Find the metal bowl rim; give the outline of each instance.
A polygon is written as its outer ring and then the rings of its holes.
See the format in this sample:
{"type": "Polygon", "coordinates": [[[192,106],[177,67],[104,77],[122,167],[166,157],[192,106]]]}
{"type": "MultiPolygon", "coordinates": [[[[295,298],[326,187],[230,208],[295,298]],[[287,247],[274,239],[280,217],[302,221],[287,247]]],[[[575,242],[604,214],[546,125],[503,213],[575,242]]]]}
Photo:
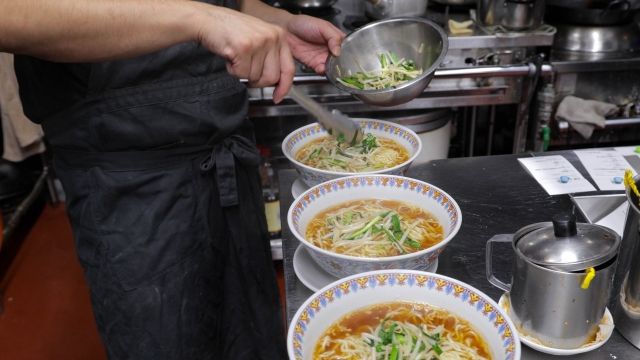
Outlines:
{"type": "Polygon", "coordinates": [[[371,90],[366,90],[356,89],[345,86],[341,83],[335,80],[334,72],[331,63],[336,57],[329,53],[325,65],[325,71],[327,79],[335,86],[342,90],[355,95],[369,95],[382,94],[392,92],[411,86],[416,82],[432,75],[434,71],[438,68],[446,56],[448,49],[449,41],[447,36],[443,29],[434,22],[423,18],[407,17],[394,18],[384,19],[372,22],[347,35],[346,39],[360,31],[366,30],[368,28],[373,27],[382,23],[387,23],[399,21],[407,21],[423,23],[429,25],[440,34],[442,41],[442,48],[441,52],[436,60],[432,65],[416,78],[405,82],[394,88],[371,90]]]}

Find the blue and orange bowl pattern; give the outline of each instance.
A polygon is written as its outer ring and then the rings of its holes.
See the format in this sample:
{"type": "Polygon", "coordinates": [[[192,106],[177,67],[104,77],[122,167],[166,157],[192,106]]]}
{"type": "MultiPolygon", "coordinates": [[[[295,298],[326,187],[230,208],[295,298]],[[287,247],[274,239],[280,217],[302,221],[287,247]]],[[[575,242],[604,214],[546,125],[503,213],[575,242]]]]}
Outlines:
{"type": "Polygon", "coordinates": [[[289,211],[289,223],[294,235],[300,239],[307,248],[311,257],[326,271],[336,277],[341,278],[359,273],[376,270],[391,269],[424,270],[434,262],[443,250],[445,245],[456,235],[460,227],[461,215],[459,207],[451,197],[443,191],[431,185],[421,181],[397,176],[383,175],[371,176],[361,175],[341,178],[317,185],[301,195],[292,205],[289,211]],[[434,208],[424,204],[432,204],[444,211],[448,219],[448,232],[446,223],[442,223],[445,233],[443,241],[427,249],[411,254],[382,258],[366,258],[342,255],[321,249],[303,240],[304,229],[300,229],[300,218],[309,207],[324,197],[346,192],[358,188],[364,189],[371,188],[373,196],[401,200],[399,195],[389,196],[392,192],[384,192],[384,188],[393,192],[402,192],[402,197],[409,197],[412,203],[423,205],[425,209],[436,216],[434,208]]]}
{"type": "MultiPolygon", "coordinates": [[[[302,164],[294,160],[297,151],[296,147],[310,139],[317,138],[329,135],[320,124],[315,123],[304,127],[294,132],[288,136],[283,144],[283,152],[292,163],[300,177],[307,185],[312,186],[344,176],[354,175],[354,173],[345,173],[316,169],[302,164]]],[[[385,137],[402,144],[407,148],[411,150],[410,158],[407,162],[391,168],[362,173],[363,174],[375,174],[404,175],[421,150],[422,143],[416,133],[399,125],[389,122],[377,120],[360,120],[359,122],[365,133],[373,131],[382,132],[385,137]]]]}
{"type": "MultiPolygon", "coordinates": [[[[452,302],[458,301],[482,314],[485,320],[493,325],[496,334],[482,334],[486,336],[499,336],[502,340],[504,356],[499,359],[510,360],[515,360],[516,344],[516,337],[512,328],[499,308],[486,300],[486,296],[482,295],[462,284],[445,279],[441,276],[436,275],[408,273],[383,273],[374,275],[362,274],[362,276],[343,281],[332,287],[314,294],[312,299],[297,318],[294,318],[290,326],[294,326],[293,335],[293,348],[296,360],[303,360],[302,348],[307,327],[325,311],[336,311],[340,306],[340,300],[358,292],[375,292],[377,288],[392,287],[416,287],[423,288],[425,292],[424,299],[430,299],[427,293],[435,291],[450,297],[452,302]]],[[[415,299],[405,299],[410,301],[415,299]]]]}

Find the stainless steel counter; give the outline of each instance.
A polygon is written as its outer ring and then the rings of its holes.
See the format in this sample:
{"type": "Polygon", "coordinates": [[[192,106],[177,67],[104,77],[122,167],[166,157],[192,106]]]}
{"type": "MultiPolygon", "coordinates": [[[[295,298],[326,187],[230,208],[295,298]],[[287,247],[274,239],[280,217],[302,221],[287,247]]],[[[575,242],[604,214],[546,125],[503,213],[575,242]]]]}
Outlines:
{"type": "MultiPolygon", "coordinates": [[[[460,231],[439,257],[438,273],[458,279],[475,287],[497,301],[503,292],[489,284],[485,276],[485,244],[493,235],[514,233],[522,227],[537,222],[548,221],[558,212],[575,212],[574,205],[568,195],[549,196],[543,189],[520,165],[516,158],[543,154],[521,154],[498,156],[438,160],[412,167],[406,175],[433,184],[448,192],[459,204],[463,213],[463,219],[460,231]]],[[[283,222],[283,257],[285,277],[287,324],[299,307],[313,292],[305,287],[297,278],[292,265],[293,255],[300,243],[283,222]]],[[[607,343],[594,351],[578,355],[556,358],[593,360],[616,359],[640,359],[640,351],[628,342],[615,330],[607,343]]],[[[510,244],[497,244],[494,259],[494,272],[498,278],[506,280],[510,278],[512,256],[510,244]]],[[[293,199],[290,188],[298,176],[294,170],[280,171],[281,216],[284,220],[293,199]]],[[[572,151],[548,153],[544,155],[558,154],[563,155],[589,180],[588,173],[572,151]]],[[[522,359],[549,359],[557,357],[538,352],[523,345],[522,359]]],[[[586,221],[577,211],[578,221],[586,221]]]]}

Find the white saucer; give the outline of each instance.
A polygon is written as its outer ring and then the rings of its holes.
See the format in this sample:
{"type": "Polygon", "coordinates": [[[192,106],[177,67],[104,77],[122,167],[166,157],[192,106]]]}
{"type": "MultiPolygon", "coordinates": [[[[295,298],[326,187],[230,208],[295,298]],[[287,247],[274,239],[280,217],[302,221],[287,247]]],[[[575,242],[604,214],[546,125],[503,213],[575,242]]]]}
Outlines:
{"type": "MultiPolygon", "coordinates": [[[[613,318],[608,308],[605,308],[605,313],[601,324],[610,323],[612,326],[611,331],[608,332],[603,340],[596,343],[590,346],[576,349],[561,349],[551,348],[534,342],[528,339],[523,335],[519,333],[519,338],[521,343],[535,350],[552,355],[574,355],[592,351],[600,347],[609,340],[613,331],[613,318]]],[[[500,297],[498,304],[508,313],[508,306],[504,306],[507,300],[507,292],[500,297]]]]}
{"type": "Polygon", "coordinates": [[[310,188],[302,179],[302,178],[298,177],[294,182],[291,189],[292,194],[294,198],[295,199],[303,193],[310,188]]]}
{"type": "MultiPolygon", "coordinates": [[[[319,290],[337,280],[338,278],[330,274],[320,267],[310,255],[304,245],[299,245],[294,254],[293,261],[293,267],[297,276],[303,284],[314,292],[319,290]]],[[[438,258],[424,271],[435,273],[438,267],[438,258]]]]}

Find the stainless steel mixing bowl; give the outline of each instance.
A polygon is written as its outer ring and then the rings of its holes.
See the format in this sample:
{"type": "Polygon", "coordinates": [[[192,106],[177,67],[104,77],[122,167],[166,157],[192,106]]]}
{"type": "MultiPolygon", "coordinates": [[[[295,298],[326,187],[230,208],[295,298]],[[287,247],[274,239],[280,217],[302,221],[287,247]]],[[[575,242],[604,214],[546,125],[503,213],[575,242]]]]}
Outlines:
{"type": "Polygon", "coordinates": [[[341,56],[337,57],[329,55],[326,62],[326,75],[330,82],[340,89],[350,93],[362,101],[373,105],[387,107],[405,103],[415,98],[421,94],[433,78],[435,71],[444,59],[448,49],[448,39],[443,29],[431,21],[420,18],[408,17],[379,20],[366,25],[350,34],[345,39],[342,44],[341,56]],[[349,72],[353,74],[362,71],[358,63],[367,71],[380,69],[381,65],[377,54],[381,54],[387,51],[392,51],[398,58],[413,59],[417,67],[423,68],[423,73],[417,77],[393,88],[377,90],[364,90],[347,87],[335,79],[346,76],[349,72]],[[422,46],[422,52],[418,52],[422,46]]]}
{"type": "Polygon", "coordinates": [[[323,9],[328,7],[334,4],[338,0],[278,0],[278,3],[282,6],[286,8],[293,9],[323,9]]]}

